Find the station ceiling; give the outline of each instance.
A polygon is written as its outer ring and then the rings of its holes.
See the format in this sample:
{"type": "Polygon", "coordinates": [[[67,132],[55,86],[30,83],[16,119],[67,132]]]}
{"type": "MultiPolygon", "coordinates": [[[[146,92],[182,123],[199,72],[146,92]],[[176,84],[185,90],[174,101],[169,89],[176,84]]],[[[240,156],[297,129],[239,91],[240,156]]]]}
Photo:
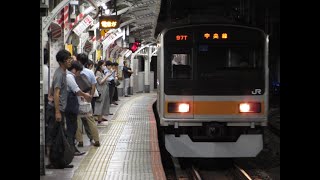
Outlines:
{"type": "MultiPolygon", "coordinates": [[[[111,0],[105,2],[110,7],[114,7],[114,3],[116,3],[116,9],[119,15],[120,12],[120,20],[121,24],[129,24],[130,30],[130,35],[137,39],[142,40],[146,42],[155,42],[155,30],[157,23],[158,16],[160,11],[161,4],[161,0],[115,0],[117,1],[111,0]]],[[[98,0],[95,2],[97,3],[100,1],[98,0]]],[[[115,10],[112,11],[115,12],[115,10]]]]}
{"type": "MultiPolygon", "coordinates": [[[[187,24],[198,23],[214,23],[225,22],[239,24],[249,24],[259,26],[263,26],[265,22],[266,11],[269,17],[280,20],[280,0],[103,0],[108,4],[116,3],[117,13],[122,11],[121,18],[121,22],[128,22],[130,27],[130,34],[137,39],[141,39],[145,42],[153,42],[157,36],[164,28],[169,27],[187,24]]],[[[97,3],[102,0],[96,0],[97,3]]]]}
{"type": "MultiPolygon", "coordinates": [[[[87,8],[92,6],[92,2],[100,7],[103,3],[110,9],[112,14],[120,15],[120,27],[129,26],[130,32],[130,36],[140,40],[145,43],[154,42],[160,32],[165,28],[182,25],[191,24],[220,23],[228,23],[252,25],[263,29],[266,23],[265,20],[267,17],[273,20],[280,21],[280,0],[79,0],[83,2],[86,2],[87,8]]],[[[97,7],[95,10],[90,13],[95,16],[97,12],[97,7]]]]}

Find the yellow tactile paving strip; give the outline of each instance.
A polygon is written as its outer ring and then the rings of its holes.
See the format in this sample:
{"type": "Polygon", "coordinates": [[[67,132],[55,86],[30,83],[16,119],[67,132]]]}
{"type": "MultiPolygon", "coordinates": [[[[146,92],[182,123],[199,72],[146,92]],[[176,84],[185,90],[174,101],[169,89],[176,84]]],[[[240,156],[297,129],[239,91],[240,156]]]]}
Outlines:
{"type": "Polygon", "coordinates": [[[159,154],[159,148],[157,143],[154,116],[149,114],[152,103],[151,101],[156,98],[153,94],[143,94],[145,95],[135,96],[123,104],[121,106],[112,119],[100,134],[101,146],[97,148],[95,147],[90,148],[86,156],[81,162],[79,168],[74,172],[73,180],[88,180],[121,179],[165,179],[160,157],[159,154]],[[149,107],[143,106],[134,102],[146,99],[151,100],[149,107]],[[137,126],[137,123],[144,123],[143,121],[147,122],[141,127],[137,126]],[[140,113],[131,110],[135,109],[135,107],[139,109],[140,113]],[[148,130],[149,135],[145,134],[145,130],[148,130]],[[150,145],[146,146],[145,142],[149,142],[150,145]],[[119,158],[121,154],[123,158],[119,158]],[[136,157],[141,157],[140,159],[136,157]]]}
{"type": "Polygon", "coordinates": [[[75,172],[72,180],[102,180],[106,177],[108,165],[112,156],[114,152],[122,131],[123,131],[124,125],[126,121],[126,116],[128,116],[126,113],[131,106],[134,101],[135,100],[131,99],[126,102],[117,112],[117,113],[112,120],[106,127],[100,135],[101,146],[97,148],[95,147],[90,148],[85,158],[81,162],[79,168],[75,172]]]}

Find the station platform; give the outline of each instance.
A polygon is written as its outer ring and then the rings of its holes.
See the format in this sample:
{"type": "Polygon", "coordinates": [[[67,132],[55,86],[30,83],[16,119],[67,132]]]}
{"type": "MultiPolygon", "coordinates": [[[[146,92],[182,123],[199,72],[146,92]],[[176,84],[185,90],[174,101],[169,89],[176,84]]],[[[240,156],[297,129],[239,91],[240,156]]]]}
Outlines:
{"type": "MultiPolygon", "coordinates": [[[[73,168],[57,169],[45,169],[45,176],[40,176],[40,180],[129,180],[136,180],[147,179],[164,180],[166,179],[161,160],[160,151],[158,143],[156,123],[152,108],[152,104],[156,99],[156,93],[143,93],[133,95],[129,97],[119,97],[118,106],[111,105],[110,112],[114,115],[105,117],[109,120],[98,125],[98,129],[100,138],[101,147],[96,147],[90,144],[89,140],[85,134],[83,134],[84,142],[84,147],[77,147],[81,151],[85,151],[86,154],[79,156],[75,156],[72,162],[73,168]]],[[[48,160],[46,157],[46,164],[48,164],[48,160]]]]}

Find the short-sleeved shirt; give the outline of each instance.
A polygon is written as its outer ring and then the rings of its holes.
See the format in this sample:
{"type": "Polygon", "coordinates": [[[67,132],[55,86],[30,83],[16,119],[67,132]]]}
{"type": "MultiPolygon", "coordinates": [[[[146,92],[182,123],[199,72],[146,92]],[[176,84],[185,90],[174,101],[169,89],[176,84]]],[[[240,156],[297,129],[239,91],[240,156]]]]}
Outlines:
{"type": "Polygon", "coordinates": [[[125,66],[123,68],[123,75],[125,79],[128,78],[130,78],[131,74],[132,73],[128,72],[128,70],[132,70],[131,69],[125,66]]]}
{"type": "Polygon", "coordinates": [[[54,91],[55,88],[59,88],[60,89],[59,102],[59,107],[60,111],[64,112],[65,108],[66,108],[68,92],[67,91],[67,87],[66,72],[60,67],[55,71],[52,82],[52,86],[50,86],[54,89],[50,92],[53,92],[52,95],[54,95],[54,91]]]}
{"type": "Polygon", "coordinates": [[[81,70],[81,74],[85,74],[88,79],[89,80],[91,84],[96,84],[97,82],[94,74],[92,70],[89,69],[84,67],[82,71],[81,70]]]}
{"type": "MultiPolygon", "coordinates": [[[[107,81],[110,82],[110,81],[114,80],[114,72],[112,72],[112,75],[107,78],[107,81]]],[[[104,75],[106,75],[112,71],[108,69],[105,69],[104,71],[104,75]]]]}
{"type": "Polygon", "coordinates": [[[71,72],[67,70],[67,91],[69,92],[71,92],[78,93],[76,92],[80,91],[80,89],[75,80],[75,75],[71,72]]]}

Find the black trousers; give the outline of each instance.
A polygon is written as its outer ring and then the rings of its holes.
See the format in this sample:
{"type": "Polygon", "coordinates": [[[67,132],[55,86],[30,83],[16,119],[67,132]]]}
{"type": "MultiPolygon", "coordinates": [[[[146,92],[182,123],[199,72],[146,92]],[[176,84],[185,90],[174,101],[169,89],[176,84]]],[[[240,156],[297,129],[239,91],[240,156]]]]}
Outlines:
{"type": "Polygon", "coordinates": [[[118,90],[116,86],[114,89],[114,94],[112,99],[114,103],[114,101],[116,101],[120,100],[118,98],[118,90]]]}
{"type": "Polygon", "coordinates": [[[76,150],[75,145],[75,135],[78,127],[77,120],[77,114],[71,113],[67,113],[67,112],[65,113],[67,128],[66,133],[67,139],[71,147],[74,147],[76,150]]]}
{"type": "Polygon", "coordinates": [[[92,108],[92,112],[94,115],[95,104],[97,97],[93,97],[91,102],[92,108]]]}
{"type": "Polygon", "coordinates": [[[114,102],[113,99],[115,88],[115,84],[113,83],[110,84],[109,82],[109,90],[110,104],[112,104],[114,102]]]}

